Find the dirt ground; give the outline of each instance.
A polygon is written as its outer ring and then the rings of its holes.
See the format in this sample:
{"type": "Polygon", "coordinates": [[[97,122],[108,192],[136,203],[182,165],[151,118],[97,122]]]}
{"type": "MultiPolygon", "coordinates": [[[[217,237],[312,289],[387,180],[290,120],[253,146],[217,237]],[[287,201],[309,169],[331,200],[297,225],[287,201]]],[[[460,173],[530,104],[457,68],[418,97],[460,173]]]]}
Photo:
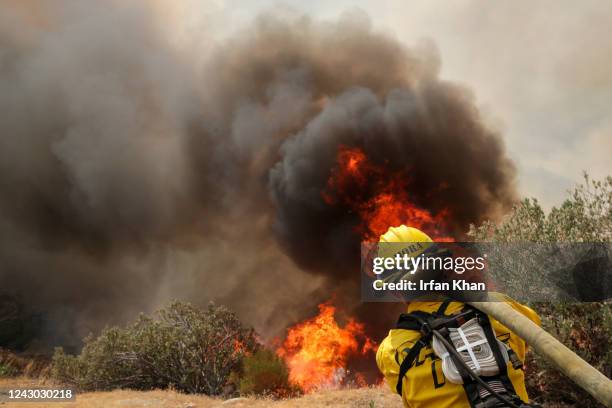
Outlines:
{"type": "MultiPolygon", "coordinates": [[[[41,402],[28,403],[0,402],[0,408],[121,408],[243,408],[250,407],[261,408],[265,407],[282,408],[330,407],[375,408],[403,408],[399,397],[393,394],[385,387],[321,391],[298,398],[278,401],[268,399],[250,398],[240,398],[225,400],[196,395],[186,395],[171,391],[139,391],[117,390],[109,392],[98,392],[78,394],[73,402],[41,402]]],[[[52,387],[50,383],[41,383],[34,380],[20,378],[16,379],[0,379],[0,389],[6,390],[11,387],[25,388],[29,386],[43,386],[52,387]]]]}

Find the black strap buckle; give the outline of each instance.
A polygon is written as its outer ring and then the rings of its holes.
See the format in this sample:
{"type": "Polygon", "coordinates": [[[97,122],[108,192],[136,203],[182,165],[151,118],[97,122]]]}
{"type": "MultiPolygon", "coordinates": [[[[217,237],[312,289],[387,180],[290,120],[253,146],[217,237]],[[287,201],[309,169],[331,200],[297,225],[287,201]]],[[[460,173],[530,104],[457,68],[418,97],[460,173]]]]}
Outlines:
{"type": "Polygon", "coordinates": [[[420,331],[424,338],[429,338],[432,332],[432,329],[428,322],[423,322],[420,331]]]}

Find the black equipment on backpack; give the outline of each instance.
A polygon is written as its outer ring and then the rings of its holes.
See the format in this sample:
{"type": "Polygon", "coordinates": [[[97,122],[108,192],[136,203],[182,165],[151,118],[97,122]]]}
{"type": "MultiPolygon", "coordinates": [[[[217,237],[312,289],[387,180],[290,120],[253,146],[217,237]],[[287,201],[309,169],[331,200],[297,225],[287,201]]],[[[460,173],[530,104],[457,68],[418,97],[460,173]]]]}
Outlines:
{"type": "Polygon", "coordinates": [[[508,347],[508,363],[504,358],[488,316],[467,304],[459,313],[447,316],[444,312],[452,300],[446,299],[435,313],[417,311],[400,315],[396,328],[417,331],[421,332],[421,337],[408,352],[401,364],[396,389],[397,393],[401,396],[403,379],[418,357],[421,349],[431,345],[434,338],[442,344],[449,354],[463,381],[463,385],[471,408],[495,408],[499,407],[524,408],[537,408],[541,406],[523,402],[517,394],[507,374],[507,364],[511,364],[516,369],[522,369],[522,363],[514,351],[508,347]],[[475,317],[482,329],[493,354],[500,373],[493,376],[479,376],[465,361],[450,339],[450,328],[457,329],[475,317]]]}

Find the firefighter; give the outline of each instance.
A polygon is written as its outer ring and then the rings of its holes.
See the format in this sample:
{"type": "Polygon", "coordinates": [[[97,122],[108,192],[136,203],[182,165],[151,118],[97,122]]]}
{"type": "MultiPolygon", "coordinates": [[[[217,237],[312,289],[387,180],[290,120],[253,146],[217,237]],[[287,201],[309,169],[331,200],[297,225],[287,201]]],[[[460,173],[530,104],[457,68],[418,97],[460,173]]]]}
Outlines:
{"type": "MultiPolygon", "coordinates": [[[[522,365],[526,351],[525,342],[496,320],[464,303],[446,298],[447,299],[408,302],[406,313],[401,315],[396,326],[380,344],[376,357],[377,364],[390,388],[401,396],[405,406],[413,408],[448,408],[533,407],[538,405],[529,405],[522,365]]],[[[391,228],[379,238],[381,243],[405,243],[405,249],[412,243],[419,242],[435,245],[430,237],[417,229],[403,225],[391,228]]],[[[533,310],[505,296],[504,301],[539,325],[540,319],[533,310]]],[[[401,251],[402,244],[393,244],[394,251],[401,251]]]]}

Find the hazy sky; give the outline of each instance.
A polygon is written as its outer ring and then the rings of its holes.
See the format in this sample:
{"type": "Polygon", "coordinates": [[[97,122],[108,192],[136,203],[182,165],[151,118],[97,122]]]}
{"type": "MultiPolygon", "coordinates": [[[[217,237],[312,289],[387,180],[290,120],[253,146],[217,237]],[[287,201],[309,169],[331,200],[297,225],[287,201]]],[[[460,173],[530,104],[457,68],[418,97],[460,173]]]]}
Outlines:
{"type": "Polygon", "coordinates": [[[212,23],[211,31],[233,31],[262,11],[282,8],[305,13],[317,18],[332,19],[345,12],[368,14],[375,28],[388,33],[409,45],[425,39],[433,40],[441,52],[443,78],[466,84],[473,89],[479,105],[492,125],[502,130],[509,151],[519,170],[519,183],[522,194],[536,197],[547,206],[559,204],[568,188],[581,179],[583,169],[596,178],[612,174],[612,85],[612,1],[529,1],[493,2],[485,0],[443,2],[422,0],[416,1],[368,0],[354,1],[339,0],[283,1],[242,0],[216,1],[213,7],[206,9],[212,23]]]}

